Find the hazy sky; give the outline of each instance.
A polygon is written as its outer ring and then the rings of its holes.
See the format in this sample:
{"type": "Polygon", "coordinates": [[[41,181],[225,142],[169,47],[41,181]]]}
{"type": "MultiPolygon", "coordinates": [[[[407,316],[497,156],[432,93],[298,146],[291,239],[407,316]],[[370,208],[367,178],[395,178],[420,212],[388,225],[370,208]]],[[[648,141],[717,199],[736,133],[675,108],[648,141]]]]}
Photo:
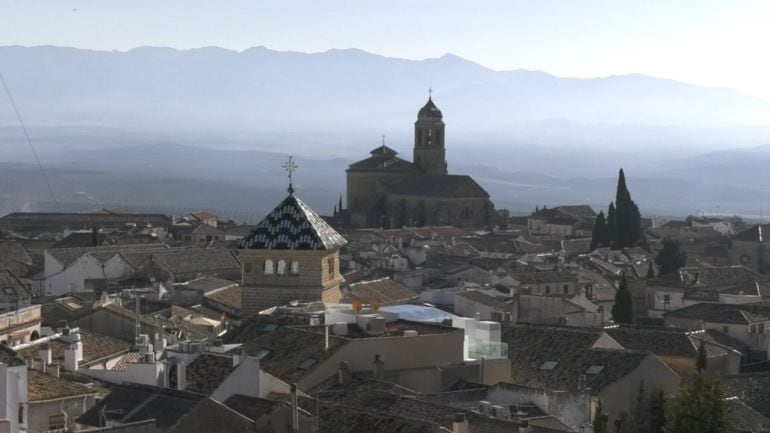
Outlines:
{"type": "Polygon", "coordinates": [[[125,50],[144,45],[183,48],[218,46],[238,50],[260,45],[275,49],[312,52],[353,47],[389,56],[420,59],[450,52],[497,70],[522,68],[546,71],[560,76],[591,77],[636,72],[703,85],[728,87],[770,100],[770,0],[691,0],[565,1],[535,0],[524,1],[384,0],[219,1],[167,0],[71,0],[0,0],[0,45],[54,45],[107,50],[125,50]]]}

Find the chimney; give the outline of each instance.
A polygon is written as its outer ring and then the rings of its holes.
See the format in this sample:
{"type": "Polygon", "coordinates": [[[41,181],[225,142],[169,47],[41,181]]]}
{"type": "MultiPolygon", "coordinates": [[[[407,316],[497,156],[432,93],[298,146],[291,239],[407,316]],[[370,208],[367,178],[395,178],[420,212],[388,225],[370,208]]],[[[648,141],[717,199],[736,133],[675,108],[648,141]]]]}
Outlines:
{"type": "Polygon", "coordinates": [[[49,343],[43,343],[39,351],[39,356],[44,366],[52,363],[52,351],[51,351],[49,343]]]}
{"type": "Polygon", "coordinates": [[[338,372],[338,385],[346,385],[350,381],[352,377],[348,362],[346,361],[341,361],[338,372]]]}
{"type": "Polygon", "coordinates": [[[299,433],[299,423],[298,404],[297,387],[296,383],[292,383],[291,388],[291,423],[292,433],[299,433]]]}
{"type": "Polygon", "coordinates": [[[50,375],[54,377],[60,377],[60,366],[57,364],[51,364],[45,372],[50,375]]]}
{"type": "Polygon", "coordinates": [[[186,382],[186,366],[183,360],[177,363],[177,368],[176,372],[177,376],[177,390],[185,390],[187,385],[186,382]]]}
{"type": "Polygon", "coordinates": [[[378,380],[384,380],[384,363],[380,354],[376,354],[373,364],[373,370],[374,378],[378,380]]]}
{"type": "Polygon", "coordinates": [[[69,344],[65,350],[65,361],[64,368],[69,371],[77,371],[79,367],[78,350],[76,344],[69,344]]]}
{"type": "Polygon", "coordinates": [[[452,428],[452,433],[469,433],[469,429],[468,422],[464,413],[457,413],[453,419],[452,428]]]}
{"type": "Polygon", "coordinates": [[[242,361],[244,357],[243,348],[239,348],[233,351],[233,366],[234,368],[238,366],[242,361]]]}
{"type": "Polygon", "coordinates": [[[479,377],[478,379],[480,384],[485,384],[486,364],[486,358],[482,357],[479,362],[479,377]]]}
{"type": "Polygon", "coordinates": [[[521,420],[519,423],[518,433],[532,433],[532,429],[529,425],[528,420],[521,420]]]}

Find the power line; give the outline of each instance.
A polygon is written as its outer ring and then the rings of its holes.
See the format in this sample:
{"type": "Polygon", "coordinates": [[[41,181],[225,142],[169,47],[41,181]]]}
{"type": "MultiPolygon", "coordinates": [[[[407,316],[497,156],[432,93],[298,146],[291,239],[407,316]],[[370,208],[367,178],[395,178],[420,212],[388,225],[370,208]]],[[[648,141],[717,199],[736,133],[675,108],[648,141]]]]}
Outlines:
{"type": "Polygon", "coordinates": [[[61,211],[61,207],[56,197],[43,167],[41,163],[35,148],[32,143],[26,127],[21,117],[11,93],[3,76],[2,72],[0,72],[0,81],[2,81],[3,86],[20,125],[22,129],[28,144],[33,154],[49,192],[58,210],[61,211]]]}

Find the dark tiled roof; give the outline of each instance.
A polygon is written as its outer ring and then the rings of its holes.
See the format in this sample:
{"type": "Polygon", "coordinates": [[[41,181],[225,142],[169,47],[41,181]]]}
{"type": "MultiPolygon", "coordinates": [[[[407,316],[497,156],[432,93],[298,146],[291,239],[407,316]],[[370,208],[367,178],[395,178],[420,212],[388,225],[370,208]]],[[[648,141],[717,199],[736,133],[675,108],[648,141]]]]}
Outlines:
{"type": "Polygon", "coordinates": [[[707,341],[712,341],[719,344],[735,350],[740,352],[744,352],[750,349],[750,346],[740,340],[722,332],[718,330],[712,329],[706,329],[703,334],[703,338],[707,341]]]}
{"type": "Polygon", "coordinates": [[[321,402],[318,405],[319,415],[319,432],[350,433],[438,433],[441,427],[437,424],[426,420],[401,417],[397,414],[380,414],[360,407],[356,408],[321,402]]]}
{"type": "MultiPolygon", "coordinates": [[[[80,330],[80,334],[83,345],[83,359],[80,365],[85,365],[93,361],[99,360],[106,357],[119,355],[129,350],[131,346],[129,343],[109,337],[80,330]]],[[[69,344],[60,339],[56,339],[48,342],[52,352],[52,359],[63,365],[64,361],[64,353],[69,344]]],[[[18,351],[21,356],[25,358],[39,359],[39,351],[41,347],[38,343],[24,348],[18,351]]]]}
{"type": "Polygon", "coordinates": [[[30,402],[42,401],[97,393],[96,391],[63,378],[58,378],[48,374],[45,374],[36,370],[28,369],[27,378],[27,383],[30,402]]]}
{"type": "Polygon", "coordinates": [[[206,396],[199,394],[167,388],[125,383],[121,385],[114,385],[110,387],[111,391],[107,396],[77,419],[78,423],[90,426],[101,426],[102,409],[108,421],[116,421],[124,423],[155,419],[158,427],[162,429],[167,429],[175,424],[183,416],[191,411],[206,396]]]}
{"type": "Polygon", "coordinates": [[[346,240],[330,226],[307,205],[295,195],[291,194],[262,220],[252,232],[241,241],[240,247],[244,249],[291,250],[334,250],[346,244],[346,240]]]}
{"type": "Polygon", "coordinates": [[[697,349],[691,342],[686,332],[678,331],[623,328],[605,329],[605,332],[625,348],[644,352],[648,351],[658,356],[670,356],[695,358],[697,355],[697,349]]]}
{"type": "Polygon", "coordinates": [[[0,362],[8,366],[15,366],[24,365],[25,361],[22,356],[15,351],[11,349],[4,345],[0,344],[0,362]]]}
{"type": "Polygon", "coordinates": [[[324,334],[286,327],[281,327],[256,339],[246,342],[243,346],[247,355],[253,356],[263,349],[269,352],[260,361],[260,368],[287,383],[296,382],[319,365],[326,359],[333,355],[339,349],[350,341],[331,334],[329,340],[329,349],[325,350],[324,334]],[[310,360],[315,361],[308,365],[303,363],[310,360]],[[307,368],[300,368],[304,364],[307,368]]]}
{"type": "Polygon", "coordinates": [[[177,248],[159,252],[154,252],[151,254],[153,262],[158,264],[173,274],[203,273],[220,271],[239,270],[241,267],[240,261],[231,250],[223,248],[177,248]]]}
{"type": "Polygon", "coordinates": [[[518,307],[512,300],[508,301],[500,297],[489,295],[476,290],[464,290],[456,293],[455,297],[459,297],[487,306],[495,309],[498,311],[510,311],[518,307]]]}
{"type": "Polygon", "coordinates": [[[764,242],[768,240],[770,235],[770,224],[759,225],[757,224],[735,235],[732,239],[735,240],[741,241],[760,242],[764,242]]]}
{"type": "Polygon", "coordinates": [[[232,357],[228,356],[209,354],[200,354],[186,369],[187,391],[210,395],[226,378],[233,371],[233,361],[232,357]]]}
{"type": "Polygon", "coordinates": [[[238,284],[237,282],[212,276],[203,277],[188,281],[184,283],[175,285],[177,287],[198,291],[203,293],[207,293],[213,290],[238,284]]]}
{"type": "MultiPolygon", "coordinates": [[[[390,323],[386,323],[384,333],[377,337],[390,337],[403,336],[404,331],[411,330],[417,331],[418,335],[438,335],[456,332],[463,332],[458,328],[428,323],[403,320],[400,319],[390,323]]],[[[365,332],[356,324],[348,324],[348,334],[341,338],[347,339],[364,338],[371,338],[371,336],[365,332]]],[[[323,335],[325,331],[323,325],[292,326],[293,329],[299,329],[316,334],[323,335]]]]}
{"type": "Polygon", "coordinates": [[[596,212],[588,205],[563,205],[555,208],[561,212],[579,218],[593,218],[597,216],[596,212]]]}
{"type": "Polygon", "coordinates": [[[770,314],[770,307],[762,306],[751,304],[724,304],[704,302],[695,304],[664,313],[664,316],[684,319],[701,320],[705,322],[709,322],[735,324],[746,324],[767,321],[770,314]]]}
{"type": "Polygon", "coordinates": [[[225,405],[210,398],[206,398],[200,402],[187,414],[182,417],[168,433],[207,433],[216,432],[239,433],[251,433],[255,431],[253,423],[250,419],[225,405]]]}
{"type": "Polygon", "coordinates": [[[349,286],[345,299],[350,301],[357,300],[366,303],[370,303],[375,299],[384,304],[401,303],[417,297],[416,293],[389,278],[384,278],[376,280],[357,282],[349,286]]]}
{"type": "Polygon", "coordinates": [[[270,333],[283,326],[296,325],[305,325],[309,323],[309,318],[285,315],[279,315],[256,315],[241,323],[238,328],[228,331],[225,338],[228,343],[243,343],[253,340],[270,333]]]}
{"type": "Polygon", "coordinates": [[[445,197],[458,198],[488,198],[489,194],[477,183],[470,176],[464,175],[437,175],[421,174],[419,175],[411,176],[395,184],[389,193],[395,195],[445,197]]]}
{"type": "Polygon", "coordinates": [[[14,240],[0,240],[0,269],[6,269],[18,276],[25,276],[33,264],[32,259],[18,242],[14,240]]]}
{"type": "Polygon", "coordinates": [[[559,282],[570,281],[577,282],[578,278],[575,273],[563,271],[546,271],[542,272],[526,272],[511,274],[511,277],[523,284],[555,283],[559,282]]]}
{"type": "Polygon", "coordinates": [[[241,286],[237,285],[235,286],[219,290],[206,294],[206,298],[218,303],[235,309],[240,311],[242,304],[242,290],[241,286]]]}
{"type": "Polygon", "coordinates": [[[263,416],[272,412],[284,403],[280,401],[270,400],[262,398],[247,396],[239,394],[234,394],[227,398],[224,402],[225,405],[255,422],[263,416]]]}
{"type": "Polygon", "coordinates": [[[760,413],[742,401],[738,398],[727,398],[728,413],[732,419],[733,427],[737,432],[765,432],[770,431],[770,419],[760,413]]]}
{"type": "Polygon", "coordinates": [[[62,239],[51,246],[52,249],[69,248],[85,248],[99,246],[104,244],[108,236],[104,233],[96,233],[96,236],[91,232],[73,232],[63,239],[62,239]]]}
{"type": "Polygon", "coordinates": [[[395,156],[395,154],[391,155],[385,154],[373,154],[371,157],[361,160],[350,165],[348,169],[353,171],[360,170],[373,171],[371,170],[384,171],[390,171],[411,172],[416,170],[412,163],[395,156]]]}
{"type": "Polygon", "coordinates": [[[0,269],[0,302],[9,303],[14,303],[26,299],[30,299],[32,295],[25,285],[17,277],[14,273],[6,269],[0,269]]]}
{"type": "Polygon", "coordinates": [[[765,417],[770,417],[770,384],[770,372],[765,372],[761,373],[744,374],[722,377],[722,383],[725,397],[738,397],[745,403],[765,417]]]}

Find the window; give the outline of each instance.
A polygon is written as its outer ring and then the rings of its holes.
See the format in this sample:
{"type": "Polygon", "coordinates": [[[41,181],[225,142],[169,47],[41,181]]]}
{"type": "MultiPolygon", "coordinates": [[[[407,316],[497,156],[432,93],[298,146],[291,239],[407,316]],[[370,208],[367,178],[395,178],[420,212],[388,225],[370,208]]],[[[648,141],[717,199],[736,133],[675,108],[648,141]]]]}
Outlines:
{"type": "Polygon", "coordinates": [[[546,285],[545,288],[545,292],[546,294],[550,294],[550,289],[551,289],[550,285],[546,285]]]}
{"type": "Polygon", "coordinates": [[[565,284],[564,286],[563,284],[563,290],[564,294],[568,294],[569,292],[569,285],[565,284]]]}
{"type": "Polygon", "coordinates": [[[16,295],[17,293],[15,288],[13,287],[3,287],[2,290],[6,295],[16,295]]]}
{"type": "Polygon", "coordinates": [[[546,361],[538,368],[541,370],[548,370],[548,371],[552,370],[558,365],[558,361],[546,361]]]}
{"type": "Polygon", "coordinates": [[[724,324],[722,331],[724,333],[729,333],[729,326],[725,325],[724,324]]]}
{"type": "Polygon", "coordinates": [[[670,295],[668,294],[664,294],[663,297],[663,303],[665,304],[669,304],[670,302],[670,295]]]}
{"type": "Polygon", "coordinates": [[[334,261],[333,257],[330,257],[327,261],[328,271],[329,275],[334,275],[334,261]]]}
{"type": "Polygon", "coordinates": [[[596,375],[600,373],[605,367],[602,365],[592,365],[586,370],[586,374],[589,375],[596,375]]]}
{"type": "Polygon", "coordinates": [[[304,370],[308,370],[317,362],[314,358],[309,358],[305,360],[300,364],[299,364],[298,368],[304,370]]]}
{"type": "Polygon", "coordinates": [[[292,275],[298,275],[300,271],[300,265],[298,261],[292,261],[291,264],[290,271],[292,275]]]}
{"type": "Polygon", "coordinates": [[[279,260],[277,263],[277,272],[275,272],[279,275],[285,275],[286,273],[286,261],[282,260],[279,260]]]}
{"type": "Polygon", "coordinates": [[[255,355],[255,359],[256,358],[260,360],[264,358],[268,355],[270,354],[270,350],[262,349],[263,350],[259,350],[255,355]]]}
{"type": "Polygon", "coordinates": [[[49,430],[51,430],[64,429],[65,425],[65,421],[64,414],[55,414],[57,415],[53,415],[49,416],[49,430]]]}
{"type": "Polygon", "coordinates": [[[264,274],[267,275],[273,275],[274,273],[274,262],[271,260],[266,260],[264,263],[264,274]]]}

